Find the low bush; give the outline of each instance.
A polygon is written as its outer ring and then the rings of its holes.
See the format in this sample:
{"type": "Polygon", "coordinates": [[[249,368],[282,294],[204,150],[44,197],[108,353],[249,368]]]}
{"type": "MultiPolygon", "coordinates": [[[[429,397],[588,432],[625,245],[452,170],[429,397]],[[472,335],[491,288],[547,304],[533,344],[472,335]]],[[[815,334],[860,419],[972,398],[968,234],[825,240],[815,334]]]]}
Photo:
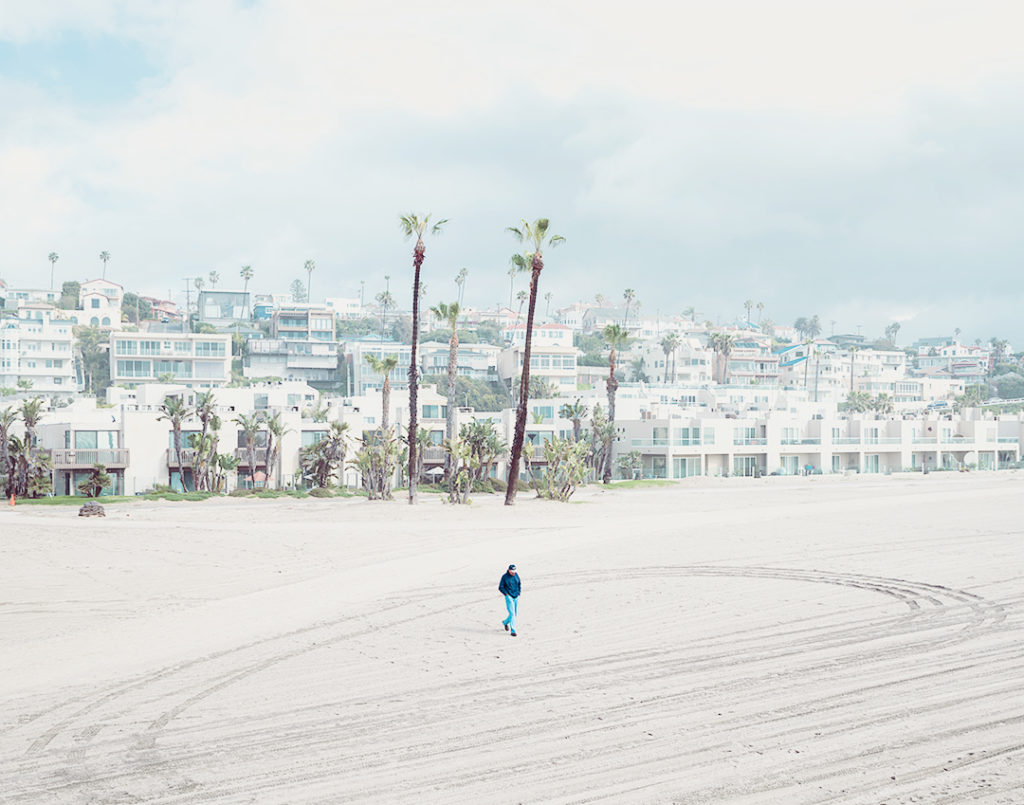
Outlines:
{"type": "Polygon", "coordinates": [[[326,488],[314,488],[309,491],[309,496],[316,498],[331,498],[335,496],[331,490],[326,488]]]}
{"type": "Polygon", "coordinates": [[[239,487],[229,493],[229,497],[244,497],[251,496],[255,494],[255,490],[239,487]]]}

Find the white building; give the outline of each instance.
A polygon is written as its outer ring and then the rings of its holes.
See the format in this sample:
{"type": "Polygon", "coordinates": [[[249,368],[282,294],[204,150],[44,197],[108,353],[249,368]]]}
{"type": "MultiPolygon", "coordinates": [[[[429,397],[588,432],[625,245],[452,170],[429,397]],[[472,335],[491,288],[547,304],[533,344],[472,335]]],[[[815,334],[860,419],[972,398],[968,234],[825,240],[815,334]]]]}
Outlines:
{"type": "Polygon", "coordinates": [[[209,389],[226,385],[231,379],[231,336],[226,334],[166,333],[160,332],[122,332],[111,335],[110,368],[111,384],[132,386],[156,382],[168,377],[190,389],[209,389]]]}
{"type": "Polygon", "coordinates": [[[313,383],[325,388],[339,381],[340,345],[335,336],[335,320],[333,310],[319,306],[292,306],[274,311],[271,320],[271,337],[267,339],[249,339],[243,365],[243,374],[249,378],[270,377],[313,383]]]}
{"type": "Polygon", "coordinates": [[[32,392],[52,393],[56,392],[73,393],[78,389],[73,348],[72,324],[55,315],[59,312],[48,304],[24,302],[17,310],[17,317],[0,318],[0,386],[14,388],[19,381],[30,381],[32,392]]]}
{"type": "Polygon", "coordinates": [[[72,313],[71,317],[76,324],[108,330],[120,330],[122,326],[122,308],[124,292],[122,285],[103,279],[95,279],[81,283],[77,310],[72,313]]]}

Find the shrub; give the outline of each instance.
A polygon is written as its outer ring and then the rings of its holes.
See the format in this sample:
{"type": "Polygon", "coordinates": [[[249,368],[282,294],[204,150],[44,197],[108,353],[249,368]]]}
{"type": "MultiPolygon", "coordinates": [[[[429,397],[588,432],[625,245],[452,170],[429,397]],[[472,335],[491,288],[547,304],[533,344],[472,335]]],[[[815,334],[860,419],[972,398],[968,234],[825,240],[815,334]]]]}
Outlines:
{"type": "Polygon", "coordinates": [[[255,490],[244,488],[239,487],[229,493],[229,497],[241,497],[252,496],[255,490]]]}
{"type": "Polygon", "coordinates": [[[474,493],[480,493],[493,494],[495,490],[490,480],[486,479],[478,480],[473,482],[471,490],[474,493]]]}
{"type": "Polygon", "coordinates": [[[500,478],[495,477],[489,479],[492,488],[496,492],[504,493],[507,489],[507,484],[504,480],[500,478]]]}
{"type": "Polygon", "coordinates": [[[334,493],[330,489],[324,488],[314,488],[309,491],[309,496],[316,498],[330,498],[334,497],[334,493]]]}

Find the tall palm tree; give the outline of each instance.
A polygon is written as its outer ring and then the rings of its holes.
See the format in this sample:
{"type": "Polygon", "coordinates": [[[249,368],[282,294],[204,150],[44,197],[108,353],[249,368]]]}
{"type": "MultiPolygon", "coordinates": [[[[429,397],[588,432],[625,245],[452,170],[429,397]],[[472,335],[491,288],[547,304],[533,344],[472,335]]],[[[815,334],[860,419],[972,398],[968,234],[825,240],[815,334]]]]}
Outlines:
{"type": "Polygon", "coordinates": [[[765,304],[762,300],[756,303],[756,308],[758,312],[758,325],[761,325],[762,313],[765,308],[765,304]]]}
{"type": "Polygon", "coordinates": [[[182,455],[182,424],[192,413],[191,409],[187,406],[182,397],[166,397],[159,409],[161,413],[157,418],[158,421],[165,420],[169,422],[172,428],[173,440],[180,482],[184,491],[188,491],[184,481],[182,455]]]}
{"type": "Polygon", "coordinates": [[[553,297],[552,292],[548,291],[544,296],[544,298],[546,303],[545,318],[548,318],[550,313],[550,303],[553,297]]]}
{"type": "Polygon", "coordinates": [[[557,235],[549,235],[549,219],[540,218],[531,223],[523,219],[521,228],[509,227],[508,231],[512,233],[520,243],[525,243],[533,250],[529,252],[531,276],[530,292],[518,405],[506,493],[505,505],[510,505],[514,503],[518,479],[518,473],[525,433],[529,392],[529,376],[533,326],[540,274],[544,267],[542,249],[548,246],[552,248],[564,242],[564,237],[557,235]]]}
{"type": "Polygon", "coordinates": [[[5,498],[9,496],[12,483],[12,475],[10,465],[9,440],[11,435],[11,429],[18,417],[18,412],[12,406],[6,406],[0,413],[0,493],[5,498]]]}
{"type": "Polygon", "coordinates": [[[409,474],[408,499],[410,505],[415,504],[416,500],[418,433],[418,374],[417,353],[419,330],[419,306],[421,295],[421,270],[425,255],[424,232],[429,228],[430,234],[439,235],[448,219],[440,219],[430,227],[430,214],[423,216],[411,214],[400,217],[400,226],[406,238],[416,237],[416,241],[413,254],[413,266],[414,270],[413,287],[411,355],[409,373],[409,458],[408,470],[409,474]]]}
{"type": "MultiPolygon", "coordinates": [[[[442,302],[430,309],[432,314],[438,319],[447,323],[451,332],[449,346],[447,397],[446,438],[451,441],[456,435],[456,394],[457,360],[459,341],[457,329],[457,323],[460,310],[459,302],[448,304],[442,302]]],[[[445,464],[446,474],[451,470],[451,455],[446,455],[445,464]]]]}
{"type": "Polygon", "coordinates": [[[716,382],[723,384],[727,383],[728,371],[728,359],[735,345],[735,340],[732,334],[713,332],[708,337],[708,344],[711,348],[715,356],[715,370],[716,382]]]}
{"type": "Polygon", "coordinates": [[[516,294],[516,298],[519,303],[519,306],[517,312],[517,326],[520,319],[523,305],[528,299],[528,294],[526,290],[521,290],[516,294]]]}
{"type": "Polygon", "coordinates": [[[389,309],[393,309],[396,305],[393,297],[388,290],[379,293],[374,297],[381,311],[381,341],[385,338],[387,313],[389,309]]]}
{"type": "Polygon", "coordinates": [[[41,419],[43,411],[43,402],[42,398],[37,397],[30,400],[24,400],[21,406],[20,413],[25,429],[25,440],[29,447],[35,446],[36,438],[35,429],[41,419]]]}
{"type": "Polygon", "coordinates": [[[211,424],[216,417],[216,410],[213,390],[197,393],[195,399],[195,415],[200,420],[201,428],[199,442],[205,445],[205,451],[197,449],[193,462],[193,471],[194,481],[197,491],[205,478],[207,466],[207,455],[216,453],[215,444],[207,442],[206,438],[211,424]]]}
{"type": "Polygon", "coordinates": [[[682,315],[687,318],[693,323],[695,319],[696,313],[696,308],[692,306],[688,306],[682,309],[682,315]]]}
{"type": "MultiPolygon", "coordinates": [[[[243,294],[247,293],[247,288],[249,281],[254,277],[254,272],[251,265],[245,265],[241,267],[240,276],[244,280],[243,290],[243,294]]],[[[251,317],[252,313],[250,304],[247,314],[251,317]]]]}
{"type": "Polygon", "coordinates": [[[311,303],[310,289],[311,287],[311,275],[315,267],[315,260],[309,259],[304,262],[304,269],[307,274],[307,280],[306,299],[307,303],[311,303]]]}
{"type": "Polygon", "coordinates": [[[750,322],[750,317],[751,311],[755,305],[754,301],[750,299],[746,299],[743,304],[746,312],[746,322],[749,326],[750,322]]]}
{"type": "Polygon", "coordinates": [[[100,253],[99,258],[103,262],[103,267],[102,278],[105,279],[105,274],[107,263],[110,260],[111,256],[108,251],[105,250],[100,253]]]}
{"type": "Polygon", "coordinates": [[[371,354],[366,354],[365,359],[373,371],[383,376],[382,393],[382,414],[380,431],[383,439],[389,425],[390,394],[391,390],[390,381],[390,374],[398,365],[398,355],[392,354],[380,358],[371,354]]]}
{"type": "Polygon", "coordinates": [[[193,282],[194,286],[197,291],[201,291],[205,285],[205,280],[201,277],[196,277],[193,282]]]}
{"type": "Polygon", "coordinates": [[[854,393],[855,369],[855,355],[859,348],[859,347],[850,345],[850,358],[851,362],[850,371],[850,393],[854,393]]]}
{"type": "Polygon", "coordinates": [[[59,259],[59,255],[55,251],[48,254],[48,259],[51,263],[51,278],[50,289],[53,290],[54,284],[54,270],[56,261],[59,259]]]}
{"type": "MultiPolygon", "coordinates": [[[[629,341],[628,331],[622,326],[615,324],[607,324],[601,333],[605,341],[610,346],[609,359],[609,375],[606,381],[606,389],[609,407],[608,416],[608,422],[610,426],[614,427],[615,411],[615,396],[619,384],[615,376],[615,371],[617,363],[617,352],[623,348],[629,341]]],[[[609,459],[605,464],[603,483],[608,484],[611,480],[611,463],[609,459]]],[[[610,450],[610,443],[607,448],[610,450]]]]}
{"type": "MultiPolygon", "coordinates": [[[[266,483],[269,487],[272,475],[277,471],[281,448],[281,440],[290,430],[284,423],[279,412],[274,412],[270,417],[264,417],[264,424],[267,430],[266,483]]],[[[280,488],[280,478],[279,473],[275,476],[275,488],[280,488]]]]}
{"type": "Polygon", "coordinates": [[[812,338],[816,338],[822,333],[822,327],[819,316],[816,314],[807,321],[807,326],[806,331],[808,336],[812,338]]]}
{"type": "Polygon", "coordinates": [[[232,420],[239,425],[245,438],[245,443],[250,479],[253,489],[255,489],[256,457],[256,442],[258,433],[262,429],[263,417],[259,411],[249,415],[240,414],[232,420]]]}
{"type": "Polygon", "coordinates": [[[514,292],[514,285],[515,277],[519,270],[518,265],[512,264],[509,268],[507,273],[510,279],[510,293],[508,306],[511,310],[514,292]]]}
{"type": "Polygon", "coordinates": [[[211,270],[208,276],[211,288],[215,288],[220,279],[219,271],[211,270]]]}
{"type": "Polygon", "coordinates": [[[468,269],[464,267],[457,274],[455,281],[459,288],[457,303],[461,307],[463,303],[463,298],[464,288],[468,274],[468,269]]]}
{"type": "Polygon", "coordinates": [[[628,322],[629,309],[631,304],[636,297],[635,291],[630,288],[626,288],[623,295],[625,302],[625,313],[623,321],[623,326],[627,326],[628,322]]]}
{"type": "Polygon", "coordinates": [[[579,443],[582,437],[582,427],[581,422],[588,414],[588,408],[579,397],[572,403],[564,403],[559,410],[559,416],[564,419],[568,419],[572,421],[573,425],[573,441],[579,443]]]}
{"type": "Polygon", "coordinates": [[[676,383],[676,351],[679,347],[682,341],[678,333],[670,333],[666,337],[662,339],[662,348],[665,353],[665,360],[666,372],[668,373],[669,362],[671,357],[672,365],[672,378],[669,382],[676,383]]]}

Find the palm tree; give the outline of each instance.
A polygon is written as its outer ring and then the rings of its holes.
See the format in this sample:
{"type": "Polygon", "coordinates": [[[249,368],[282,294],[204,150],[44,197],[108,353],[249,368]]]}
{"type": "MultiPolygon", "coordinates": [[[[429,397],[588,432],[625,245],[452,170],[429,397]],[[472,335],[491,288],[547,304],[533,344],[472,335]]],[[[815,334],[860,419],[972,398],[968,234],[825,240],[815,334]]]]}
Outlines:
{"type": "Polygon", "coordinates": [[[816,314],[808,320],[806,332],[812,338],[818,337],[822,331],[822,327],[819,316],[816,314]]]}
{"type": "MultiPolygon", "coordinates": [[[[603,339],[610,345],[609,362],[609,375],[606,381],[606,389],[609,407],[608,418],[609,425],[614,425],[615,411],[615,397],[618,386],[618,382],[615,375],[617,352],[627,344],[629,340],[628,332],[625,327],[615,324],[607,324],[602,332],[603,339]]],[[[611,482],[611,461],[605,463],[605,472],[602,480],[606,484],[611,482]]],[[[610,443],[607,448],[610,450],[610,443]]]]}
{"type": "Polygon", "coordinates": [[[468,274],[468,269],[464,267],[457,274],[455,281],[459,288],[457,304],[462,308],[464,287],[468,274]]]}
{"type": "Polygon", "coordinates": [[[550,303],[553,297],[552,292],[548,291],[544,297],[546,304],[545,318],[548,318],[550,313],[550,303]]]}
{"type": "Polygon", "coordinates": [[[43,402],[42,398],[37,397],[30,400],[23,400],[20,413],[25,429],[25,441],[30,448],[35,445],[36,439],[35,429],[42,416],[43,410],[43,402]]]}
{"type": "MultiPolygon", "coordinates": [[[[409,476],[408,499],[410,506],[416,502],[417,461],[418,377],[417,352],[419,329],[419,306],[421,294],[421,269],[425,256],[425,246],[422,236],[429,226],[431,215],[420,216],[415,214],[408,214],[400,218],[400,226],[407,239],[415,235],[416,241],[413,254],[414,274],[412,292],[413,301],[412,312],[411,358],[409,368],[409,416],[409,476]]],[[[448,219],[440,219],[430,227],[430,234],[439,235],[448,219]]]]}
{"type": "Polygon", "coordinates": [[[681,311],[683,316],[690,319],[691,323],[693,323],[695,319],[696,313],[696,309],[692,306],[687,306],[681,311]]]}
{"type": "Polygon", "coordinates": [[[17,421],[18,413],[12,406],[6,406],[0,413],[0,493],[6,498],[11,493],[9,488],[12,484],[10,466],[9,441],[13,424],[17,421]]]}
{"type": "Polygon", "coordinates": [[[205,444],[205,450],[196,450],[195,456],[193,460],[193,472],[194,482],[197,492],[206,479],[207,470],[216,451],[216,440],[207,441],[207,435],[211,425],[217,419],[215,430],[219,428],[219,421],[217,417],[213,390],[197,393],[195,400],[195,414],[201,424],[201,431],[199,437],[199,442],[205,444]]]}
{"type": "Polygon", "coordinates": [[[201,291],[205,285],[205,280],[201,277],[196,277],[193,282],[194,285],[197,291],[201,291]]]}
{"type": "Polygon", "coordinates": [[[854,393],[855,371],[855,355],[859,348],[859,347],[851,345],[850,348],[850,358],[851,362],[850,371],[850,393],[854,393]]]}
{"type": "Polygon", "coordinates": [[[799,317],[794,322],[793,327],[801,338],[806,335],[808,331],[808,319],[805,317],[799,317]]]}
{"type": "Polygon", "coordinates": [[[807,339],[804,343],[805,349],[804,364],[805,362],[804,385],[806,391],[808,388],[808,371],[811,353],[811,347],[814,343],[813,339],[807,339]]]}
{"type": "MultiPolygon", "coordinates": [[[[459,341],[457,329],[457,323],[460,310],[458,301],[447,304],[442,302],[430,309],[432,314],[438,319],[447,323],[451,331],[449,346],[447,398],[446,439],[451,440],[456,437],[456,394],[457,360],[459,341]]],[[[446,476],[451,470],[451,456],[446,454],[446,476]]]]}
{"type": "Polygon", "coordinates": [[[528,299],[528,294],[526,290],[521,290],[516,294],[516,298],[519,303],[519,306],[517,312],[517,326],[520,319],[523,305],[528,299]]]}
{"type": "MultiPolygon", "coordinates": [[[[243,290],[243,294],[247,293],[247,288],[249,281],[254,277],[254,272],[251,265],[245,265],[241,267],[240,276],[244,280],[243,290]]],[[[247,313],[251,317],[251,305],[247,313]]]]}
{"type": "Polygon", "coordinates": [[[55,252],[50,252],[48,258],[51,263],[51,280],[50,289],[53,290],[54,284],[54,270],[56,261],[59,259],[59,255],[55,252]]]}
{"type": "Polygon", "coordinates": [[[111,257],[108,251],[105,250],[100,253],[99,258],[103,263],[103,267],[102,278],[105,279],[105,274],[107,263],[111,257]]]}
{"type": "Polygon", "coordinates": [[[519,269],[518,265],[514,264],[509,267],[508,272],[507,272],[510,279],[510,293],[508,306],[511,310],[514,291],[514,285],[515,277],[519,269]]]}
{"type": "Polygon", "coordinates": [[[750,324],[750,314],[755,305],[755,303],[750,299],[745,300],[743,305],[746,311],[746,321],[749,326],[750,324]]]}
{"type": "Polygon", "coordinates": [[[666,380],[671,383],[675,383],[676,369],[675,351],[681,343],[681,338],[677,333],[671,332],[661,339],[660,343],[666,358],[666,380]],[[671,360],[671,379],[669,380],[667,376],[669,363],[671,360]]]}
{"type": "Polygon", "coordinates": [[[586,418],[588,411],[587,406],[583,403],[581,398],[578,397],[573,403],[564,403],[559,410],[559,416],[564,419],[568,419],[572,421],[573,425],[573,440],[578,443],[582,437],[582,430],[581,421],[586,418]]]}
{"type": "Polygon", "coordinates": [[[732,334],[713,332],[708,337],[708,345],[712,350],[715,356],[714,371],[716,382],[723,384],[727,383],[728,371],[728,361],[735,344],[735,340],[732,334]]]}
{"type": "Polygon", "coordinates": [[[311,285],[311,275],[315,267],[315,260],[309,259],[304,262],[304,269],[307,274],[307,278],[306,299],[307,303],[311,303],[310,289],[311,285]]]}
{"type": "Polygon", "coordinates": [[[253,489],[255,489],[256,481],[256,440],[263,423],[263,417],[258,411],[250,415],[240,414],[232,420],[239,425],[244,435],[250,479],[253,489]]]}
{"type": "MultiPolygon", "coordinates": [[[[275,412],[270,416],[264,418],[264,423],[268,432],[267,441],[266,476],[266,483],[269,487],[271,477],[278,468],[278,463],[281,447],[281,439],[291,430],[284,425],[279,412],[275,412]]],[[[280,489],[280,478],[278,474],[274,487],[280,489]]]]}
{"type": "Polygon", "coordinates": [[[518,479],[518,473],[525,433],[529,392],[530,361],[532,345],[532,333],[540,274],[544,267],[542,249],[546,246],[554,247],[564,242],[564,238],[558,235],[548,235],[549,219],[539,217],[532,224],[523,219],[521,228],[509,227],[508,231],[512,233],[520,243],[524,243],[533,249],[529,253],[531,277],[528,311],[519,398],[506,492],[505,505],[510,505],[514,503],[518,479]]]}
{"type": "Polygon", "coordinates": [[[220,279],[219,272],[215,271],[210,271],[208,276],[211,288],[215,288],[217,283],[220,279]]]}
{"type": "Polygon", "coordinates": [[[191,409],[187,406],[182,397],[166,397],[159,409],[162,413],[157,417],[157,421],[164,420],[169,421],[172,428],[174,449],[178,468],[179,480],[184,491],[188,491],[184,481],[182,455],[182,424],[192,413],[191,409]]]}
{"type": "Polygon", "coordinates": [[[381,341],[385,338],[387,313],[389,309],[393,309],[396,305],[393,297],[388,290],[376,294],[375,299],[381,312],[381,341]]]}
{"type": "Polygon", "coordinates": [[[373,371],[383,376],[382,393],[382,414],[380,431],[383,437],[389,426],[390,388],[390,374],[398,365],[398,355],[392,354],[380,358],[371,354],[366,354],[365,359],[373,371]]]}
{"type": "Polygon", "coordinates": [[[758,325],[762,324],[761,323],[761,317],[762,313],[765,308],[765,303],[761,301],[756,303],[756,308],[758,312],[758,325]]]}
{"type": "Polygon", "coordinates": [[[625,301],[625,313],[623,321],[623,327],[628,323],[629,306],[636,297],[635,291],[628,287],[624,292],[623,297],[625,301]]]}

